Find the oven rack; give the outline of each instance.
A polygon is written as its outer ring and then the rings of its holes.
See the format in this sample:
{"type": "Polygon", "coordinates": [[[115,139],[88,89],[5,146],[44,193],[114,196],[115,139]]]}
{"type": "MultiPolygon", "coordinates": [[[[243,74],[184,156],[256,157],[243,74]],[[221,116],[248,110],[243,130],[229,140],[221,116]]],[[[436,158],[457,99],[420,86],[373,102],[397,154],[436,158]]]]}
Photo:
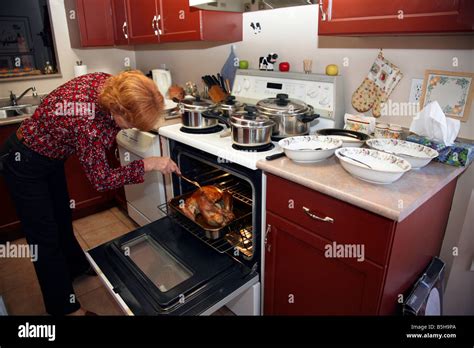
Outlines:
{"type": "MultiPolygon", "coordinates": [[[[252,239],[240,234],[242,238],[240,243],[232,244],[226,239],[226,235],[234,231],[229,228],[228,233],[223,237],[215,240],[207,238],[205,231],[191,221],[176,213],[170,208],[168,203],[164,203],[158,207],[161,212],[173,219],[173,221],[189,232],[194,236],[221,254],[229,252],[235,249],[237,249],[245,255],[247,249],[250,253],[252,246],[252,239]],[[250,246],[246,248],[245,244],[250,244],[250,246]]],[[[246,229],[251,231],[251,226],[245,226],[241,224],[234,230],[242,230],[246,229]]]]}
{"type": "Polygon", "coordinates": [[[217,186],[223,190],[224,190],[230,193],[233,197],[234,198],[239,200],[251,206],[252,206],[252,201],[253,203],[251,192],[245,185],[240,182],[236,181],[232,181],[228,182],[218,183],[217,186]]]}

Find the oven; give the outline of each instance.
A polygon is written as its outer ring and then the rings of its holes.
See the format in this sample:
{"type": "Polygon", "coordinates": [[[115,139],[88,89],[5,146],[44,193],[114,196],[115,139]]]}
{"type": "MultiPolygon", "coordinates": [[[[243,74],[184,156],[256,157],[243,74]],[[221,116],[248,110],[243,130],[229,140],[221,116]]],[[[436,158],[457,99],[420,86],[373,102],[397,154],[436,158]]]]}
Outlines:
{"type": "MultiPolygon", "coordinates": [[[[225,305],[241,307],[245,304],[254,310],[243,314],[260,314],[260,289],[262,194],[262,172],[231,163],[211,154],[173,140],[169,140],[169,154],[179,166],[183,175],[197,181],[202,185],[215,185],[231,193],[234,202],[249,208],[249,213],[229,224],[218,239],[210,239],[208,234],[195,223],[178,213],[168,203],[158,207],[166,216],[125,235],[88,251],[87,257],[110,292],[125,312],[130,315],[209,315],[225,305]]],[[[194,186],[174,175],[171,183],[173,198],[195,190],[194,186]]]]}

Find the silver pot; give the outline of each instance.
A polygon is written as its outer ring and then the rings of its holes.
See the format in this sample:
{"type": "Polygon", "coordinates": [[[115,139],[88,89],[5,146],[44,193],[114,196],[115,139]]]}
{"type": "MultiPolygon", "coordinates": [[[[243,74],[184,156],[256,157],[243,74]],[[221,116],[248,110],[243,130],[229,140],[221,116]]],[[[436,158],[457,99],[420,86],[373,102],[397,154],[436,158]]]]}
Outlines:
{"type": "Polygon", "coordinates": [[[224,117],[221,112],[206,112],[202,115],[207,118],[216,119],[220,120],[226,124],[231,128],[233,143],[238,146],[251,148],[266,145],[271,142],[272,131],[275,123],[267,117],[258,114],[255,107],[246,106],[243,111],[238,111],[229,118],[224,117]]]}
{"type": "Polygon", "coordinates": [[[242,102],[236,101],[236,96],[230,96],[225,100],[216,106],[216,110],[220,111],[224,117],[230,118],[233,114],[244,109],[245,105],[246,104],[240,103],[242,102]]]}
{"type": "Polygon", "coordinates": [[[259,101],[256,106],[259,113],[268,117],[276,123],[273,129],[273,135],[281,137],[287,137],[305,135],[309,133],[309,124],[320,116],[314,113],[314,108],[300,100],[290,99],[287,94],[279,94],[274,98],[270,98],[259,101]]]}
{"type": "Polygon", "coordinates": [[[203,112],[210,111],[214,109],[217,106],[208,101],[197,98],[186,98],[179,102],[179,107],[181,115],[181,119],[183,127],[193,129],[205,129],[213,127],[218,125],[219,121],[215,119],[206,118],[202,116],[203,112]]]}

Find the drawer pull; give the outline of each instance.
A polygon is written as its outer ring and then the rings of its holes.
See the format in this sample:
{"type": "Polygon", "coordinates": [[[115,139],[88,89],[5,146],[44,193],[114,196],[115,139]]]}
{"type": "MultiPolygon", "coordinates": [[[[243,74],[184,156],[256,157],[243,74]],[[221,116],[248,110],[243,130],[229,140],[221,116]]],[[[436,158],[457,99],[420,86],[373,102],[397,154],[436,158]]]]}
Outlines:
{"type": "Polygon", "coordinates": [[[315,220],[321,221],[323,222],[334,223],[334,219],[329,217],[322,218],[318,216],[312,212],[308,208],[304,207],[303,206],[303,211],[304,211],[306,215],[315,220]]]}

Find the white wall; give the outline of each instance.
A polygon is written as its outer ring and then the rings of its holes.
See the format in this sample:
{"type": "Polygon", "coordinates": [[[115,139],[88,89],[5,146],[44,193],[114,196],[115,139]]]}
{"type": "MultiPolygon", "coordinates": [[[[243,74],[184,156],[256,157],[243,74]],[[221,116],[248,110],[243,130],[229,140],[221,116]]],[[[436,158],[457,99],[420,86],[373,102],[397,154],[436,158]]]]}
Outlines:
{"type": "MultiPolygon", "coordinates": [[[[351,104],[351,96],[367,74],[378,53],[378,49],[326,49],[318,48],[317,29],[317,6],[303,6],[274,10],[244,13],[244,40],[236,44],[236,53],[240,59],[250,60],[251,68],[258,68],[258,58],[271,52],[277,52],[280,56],[279,61],[289,61],[293,71],[303,72],[303,59],[313,59],[313,73],[324,73],[326,65],[333,63],[338,65],[345,82],[345,106],[347,112],[355,112],[351,104]],[[261,34],[255,35],[249,25],[253,20],[261,23],[263,30],[261,34]],[[347,58],[350,66],[344,67],[343,62],[347,58]]],[[[230,50],[230,45],[208,47],[185,43],[136,47],[137,68],[146,71],[165,63],[172,72],[175,82],[182,84],[190,80],[202,85],[201,76],[205,74],[217,73],[224,63],[230,50]]],[[[398,66],[405,75],[390,97],[393,101],[408,102],[411,78],[423,78],[425,69],[438,69],[456,71],[474,71],[474,50],[384,49],[384,56],[398,66]],[[452,58],[457,56],[459,64],[456,68],[452,67],[452,58]]],[[[474,106],[471,110],[470,122],[462,124],[460,136],[474,140],[474,106]]],[[[381,118],[381,120],[409,127],[412,117],[381,118]]]]}
{"type": "Polygon", "coordinates": [[[88,64],[88,72],[94,72],[101,71],[114,74],[124,69],[124,59],[129,57],[131,66],[135,68],[135,53],[132,48],[128,49],[105,48],[103,49],[72,49],[70,44],[64,5],[64,0],[49,0],[51,11],[51,17],[53,29],[55,36],[56,49],[58,53],[62,76],[61,78],[40,79],[12,82],[0,80],[0,98],[5,98],[9,96],[9,91],[11,90],[18,94],[30,86],[35,86],[39,94],[47,94],[60,85],[74,77],[73,68],[77,60],[82,60],[84,64],[88,64]]]}

